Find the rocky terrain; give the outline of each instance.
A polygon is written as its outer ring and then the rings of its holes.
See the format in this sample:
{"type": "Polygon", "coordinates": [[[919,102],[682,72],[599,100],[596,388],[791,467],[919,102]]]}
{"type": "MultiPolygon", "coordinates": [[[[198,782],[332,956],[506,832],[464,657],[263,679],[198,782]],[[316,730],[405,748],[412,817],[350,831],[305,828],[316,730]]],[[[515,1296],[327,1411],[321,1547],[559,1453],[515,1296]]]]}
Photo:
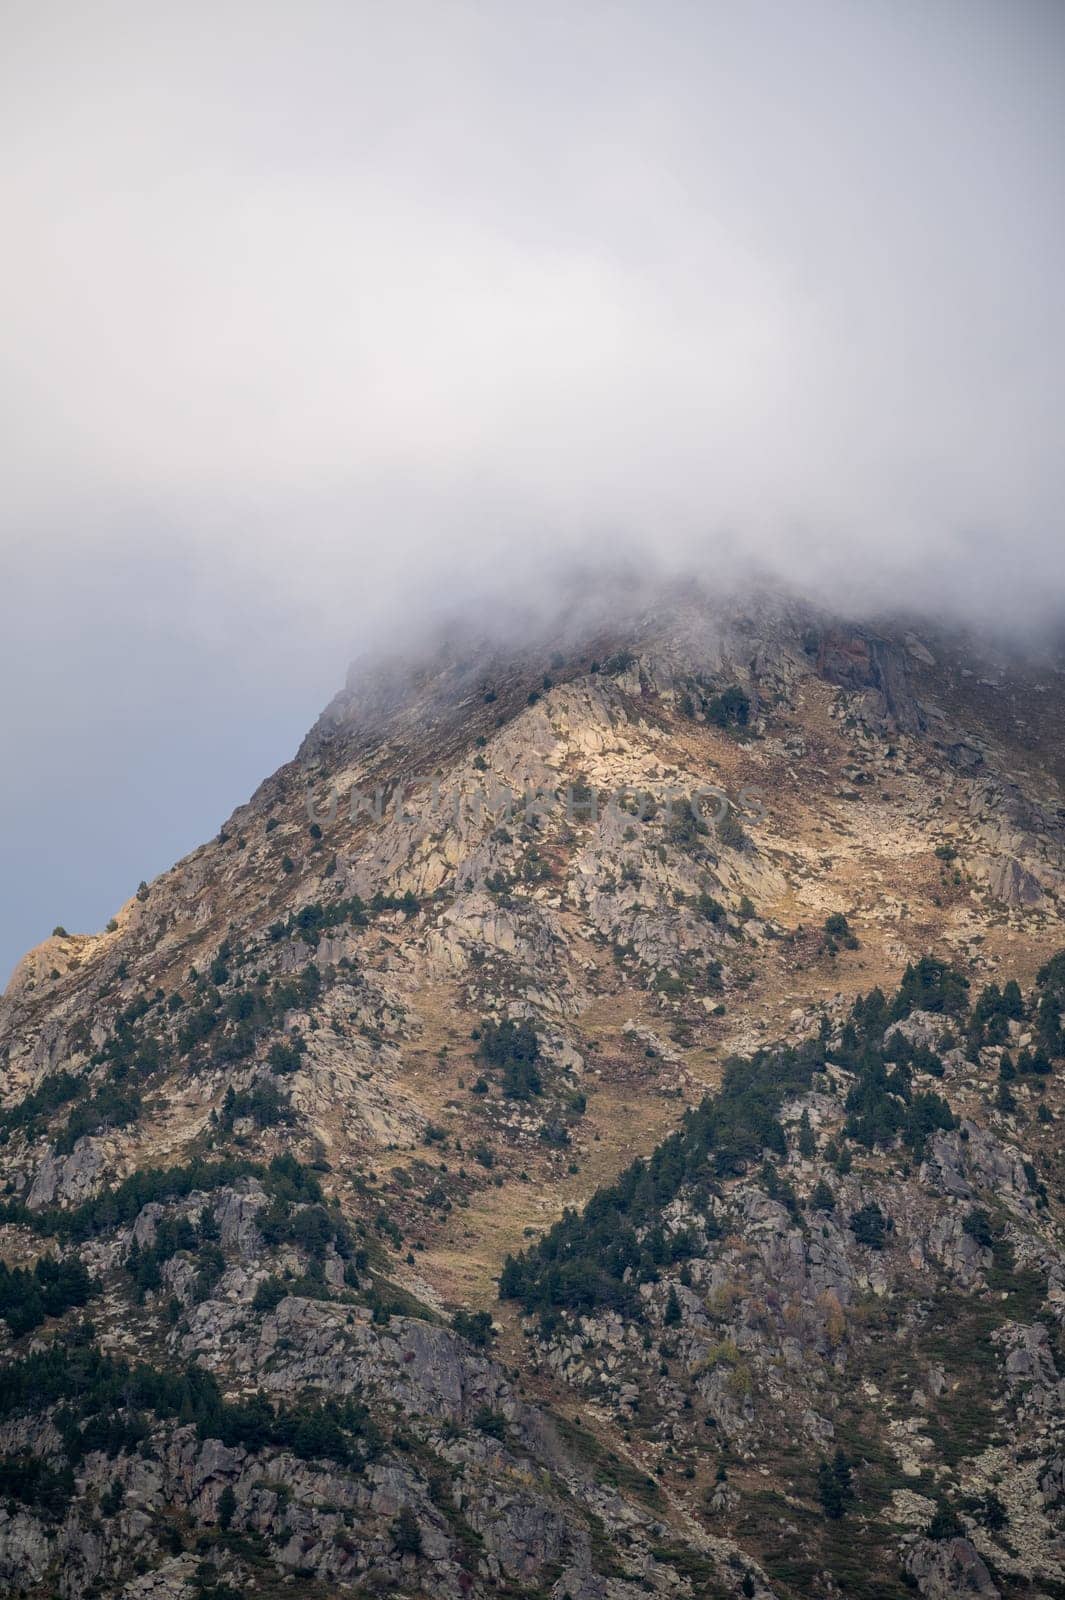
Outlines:
{"type": "Polygon", "coordinates": [[[101,934],[56,933],[20,963],[0,1004],[0,1588],[24,1596],[218,1600],[273,1594],[609,1600],[679,1597],[1064,1596],[1065,1038],[1065,663],[905,622],[854,623],[775,596],[740,603],[689,594],[639,606],[609,626],[564,620],[513,645],[469,641],[351,678],[286,765],[201,848],[131,896],[101,934]]]}

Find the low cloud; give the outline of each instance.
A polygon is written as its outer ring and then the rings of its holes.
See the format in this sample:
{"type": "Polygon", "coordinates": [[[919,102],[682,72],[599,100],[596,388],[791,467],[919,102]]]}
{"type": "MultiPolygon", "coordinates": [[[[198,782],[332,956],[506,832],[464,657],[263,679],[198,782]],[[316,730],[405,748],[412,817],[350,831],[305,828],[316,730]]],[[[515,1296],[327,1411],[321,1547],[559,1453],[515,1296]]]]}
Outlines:
{"type": "Polygon", "coordinates": [[[394,6],[193,5],[167,16],[127,4],[8,17],[3,173],[9,238],[2,398],[7,416],[9,517],[35,548],[15,569],[33,568],[58,546],[63,566],[149,540],[197,574],[199,625],[234,630],[272,605],[341,637],[356,604],[391,615],[405,589],[455,598],[510,565],[524,582],[568,560],[624,553],[709,573],[747,563],[819,589],[1017,615],[1043,614],[1061,594],[1062,137],[1065,132],[1065,17],[1056,6],[780,5],[748,5],[394,6]]]}
{"type": "Polygon", "coordinates": [[[90,7],[9,6],[0,74],[0,185],[6,234],[0,364],[5,489],[0,560],[0,664],[7,690],[5,828],[21,841],[7,881],[35,894],[26,863],[45,790],[57,809],[77,749],[82,817],[116,816],[115,774],[158,779],[182,825],[145,818],[139,842],[190,843],[297,737],[357,651],[403,639],[446,612],[482,621],[511,601],[549,606],[575,581],[592,588],[607,568],[696,573],[711,585],[756,571],[860,610],[900,605],[1034,628],[1059,614],[1063,577],[1061,424],[1065,13],[1056,3],[718,3],[482,5],[467,1],[151,6],[104,0],[90,7]]]}

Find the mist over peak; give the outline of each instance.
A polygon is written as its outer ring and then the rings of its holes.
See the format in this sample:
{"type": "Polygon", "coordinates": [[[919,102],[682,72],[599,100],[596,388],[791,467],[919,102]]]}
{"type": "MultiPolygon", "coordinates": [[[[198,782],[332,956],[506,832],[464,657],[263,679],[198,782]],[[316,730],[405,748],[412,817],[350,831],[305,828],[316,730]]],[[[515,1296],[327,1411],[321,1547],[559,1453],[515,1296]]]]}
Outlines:
{"type": "Polygon", "coordinates": [[[9,418],[10,513],[26,536],[70,542],[89,558],[150,536],[192,564],[208,606],[230,607],[238,579],[254,608],[259,587],[342,628],[355,585],[372,598],[423,569],[449,599],[485,564],[617,549],[703,570],[752,561],[789,579],[984,611],[1046,609],[1060,597],[1061,150],[1065,25],[1056,7],[969,7],[963,18],[915,7],[666,7],[541,8],[514,26],[478,8],[404,5],[390,12],[320,3],[300,11],[234,7],[221,31],[195,6],[166,25],[124,6],[53,29],[25,14],[12,21],[4,100],[6,205],[16,244],[9,261],[4,399],[9,418]]]}
{"type": "Polygon", "coordinates": [[[152,13],[120,3],[62,15],[16,7],[3,24],[0,182],[8,228],[0,391],[5,420],[5,530],[0,550],[0,662],[9,685],[10,828],[80,775],[113,817],[128,784],[202,806],[196,826],[291,749],[355,653],[416,642],[443,619],[507,618],[515,602],[548,614],[616,568],[708,587],[776,582],[855,615],[908,610],[1027,633],[1061,616],[1063,473],[1060,428],[1065,20],[1059,6],[773,5],[546,5],[520,16],[469,4],[374,7],[318,1],[296,11],[278,4],[152,13]]]}

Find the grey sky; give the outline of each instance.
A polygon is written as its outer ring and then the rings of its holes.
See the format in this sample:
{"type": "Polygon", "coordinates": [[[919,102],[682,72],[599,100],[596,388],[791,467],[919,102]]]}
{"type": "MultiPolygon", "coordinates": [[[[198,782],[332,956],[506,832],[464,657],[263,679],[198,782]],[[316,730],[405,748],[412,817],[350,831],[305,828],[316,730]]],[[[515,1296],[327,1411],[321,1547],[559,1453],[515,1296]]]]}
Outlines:
{"type": "Polygon", "coordinates": [[[710,573],[746,560],[860,602],[906,599],[1028,621],[1062,603],[1065,8],[1051,0],[552,4],[30,4],[0,8],[0,196],[5,224],[0,372],[4,490],[0,547],[0,662],[6,776],[0,806],[0,969],[54,925],[99,926],[134,886],[202,837],[292,748],[360,643],[413,625],[436,605],[532,585],[565,558],[625,550],[710,573]]]}

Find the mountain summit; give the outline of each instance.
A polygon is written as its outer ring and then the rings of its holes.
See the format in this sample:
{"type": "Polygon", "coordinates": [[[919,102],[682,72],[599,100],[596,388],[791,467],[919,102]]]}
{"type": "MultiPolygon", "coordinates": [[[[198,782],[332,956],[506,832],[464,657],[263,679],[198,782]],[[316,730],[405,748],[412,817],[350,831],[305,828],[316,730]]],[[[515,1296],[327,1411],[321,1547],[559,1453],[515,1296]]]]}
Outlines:
{"type": "Polygon", "coordinates": [[[630,604],[606,623],[587,606],[507,639],[505,626],[352,675],[297,752],[204,846],[131,896],[99,935],[56,934],[22,960],[1,1002],[0,1581],[12,1595],[217,1600],[276,1594],[582,1600],[743,1597],[1065,1596],[1063,1389],[1065,1036],[1065,675],[1062,662],[907,620],[854,621],[781,596],[712,599],[693,591],[630,604]]]}

